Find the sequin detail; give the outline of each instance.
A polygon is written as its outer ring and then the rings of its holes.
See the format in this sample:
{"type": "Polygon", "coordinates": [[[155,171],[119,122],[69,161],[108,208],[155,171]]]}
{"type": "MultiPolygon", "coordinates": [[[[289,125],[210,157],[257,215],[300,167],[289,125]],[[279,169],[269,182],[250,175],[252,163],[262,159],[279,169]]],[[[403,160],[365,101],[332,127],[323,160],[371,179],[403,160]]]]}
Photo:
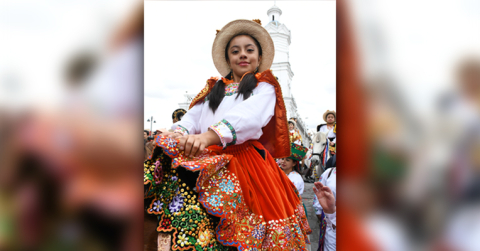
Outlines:
{"type": "Polygon", "coordinates": [[[157,146],[162,147],[164,151],[170,158],[174,158],[178,157],[179,153],[179,151],[177,147],[176,146],[179,142],[179,140],[177,139],[173,139],[169,137],[167,137],[163,135],[159,135],[156,137],[155,144],[157,146]]]}
{"type": "MultiPolygon", "coordinates": [[[[305,246],[308,241],[307,235],[310,231],[302,203],[297,205],[292,216],[282,219],[267,221],[260,215],[254,214],[246,205],[237,175],[227,168],[232,155],[220,154],[207,150],[201,156],[194,158],[184,158],[181,152],[176,159],[170,159],[172,165],[167,164],[169,154],[164,154],[160,164],[164,167],[163,183],[157,185],[151,181],[143,181],[155,192],[151,193],[146,192],[146,199],[149,194],[153,197],[147,211],[159,216],[159,223],[157,231],[173,233],[172,244],[172,250],[226,250],[230,246],[235,247],[239,250],[306,250],[305,246]],[[187,169],[199,171],[199,176],[196,183],[198,194],[178,177],[176,170],[180,165],[187,169]],[[220,217],[220,221],[216,225],[210,215],[220,217]],[[161,204],[162,208],[158,214],[155,212],[161,204]]],[[[156,167],[153,163],[156,159],[147,160],[145,165],[156,167]]],[[[159,146],[164,149],[171,144],[159,142],[159,146]]],[[[154,177],[146,172],[145,177],[154,177]]],[[[169,148],[168,152],[176,152],[169,148]]]]}
{"type": "Polygon", "coordinates": [[[210,92],[213,87],[218,80],[218,78],[213,77],[209,79],[208,78],[206,85],[197,95],[192,101],[190,104],[189,109],[190,109],[198,103],[203,102],[205,98],[210,92]]]}
{"type": "Polygon", "coordinates": [[[173,235],[172,236],[171,250],[206,250],[211,251],[218,250],[225,251],[230,248],[223,245],[216,240],[215,228],[218,223],[217,219],[208,214],[198,201],[198,194],[181,179],[176,169],[172,169],[172,160],[167,153],[175,152],[172,147],[176,148],[176,143],[163,136],[164,137],[160,137],[152,155],[152,159],[145,161],[144,166],[144,180],[146,213],[157,215],[158,219],[157,231],[173,235]],[[153,175],[154,171],[159,168],[163,170],[161,182],[157,183],[160,179],[160,177],[153,175]]]}

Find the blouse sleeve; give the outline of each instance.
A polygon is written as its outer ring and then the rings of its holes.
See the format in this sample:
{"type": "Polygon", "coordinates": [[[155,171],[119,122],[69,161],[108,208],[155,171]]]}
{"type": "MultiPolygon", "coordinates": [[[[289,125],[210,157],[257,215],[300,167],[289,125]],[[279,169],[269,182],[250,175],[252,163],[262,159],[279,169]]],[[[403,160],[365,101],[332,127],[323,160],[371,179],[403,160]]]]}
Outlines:
{"type": "Polygon", "coordinates": [[[225,148],[230,145],[240,144],[251,139],[256,137],[260,138],[262,134],[262,128],[267,125],[267,124],[273,116],[276,99],[274,87],[268,83],[262,82],[256,87],[256,93],[246,100],[240,103],[227,112],[222,120],[215,124],[210,126],[209,129],[213,130],[220,138],[223,146],[225,148]]]}
{"type": "Polygon", "coordinates": [[[326,218],[327,220],[327,224],[331,225],[335,225],[336,227],[336,212],[332,213],[334,214],[329,214],[325,213],[326,218]]]}
{"type": "Polygon", "coordinates": [[[200,119],[201,114],[203,105],[204,105],[204,101],[203,103],[199,103],[197,104],[193,107],[182,117],[181,121],[178,122],[173,124],[171,128],[177,133],[180,133],[184,135],[193,134],[199,134],[200,130],[198,126],[198,122],[200,119]]]}

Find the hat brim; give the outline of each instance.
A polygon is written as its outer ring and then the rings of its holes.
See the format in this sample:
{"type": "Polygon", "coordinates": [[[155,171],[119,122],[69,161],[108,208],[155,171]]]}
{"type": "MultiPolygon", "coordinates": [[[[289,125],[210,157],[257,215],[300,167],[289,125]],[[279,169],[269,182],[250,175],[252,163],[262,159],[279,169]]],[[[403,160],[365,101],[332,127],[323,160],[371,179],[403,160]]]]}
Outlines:
{"type": "Polygon", "coordinates": [[[172,114],[172,119],[173,119],[177,118],[178,120],[177,114],[178,115],[180,113],[184,114],[182,115],[186,114],[187,111],[185,109],[179,108],[180,109],[176,109],[172,114]]]}
{"type": "Polygon", "coordinates": [[[213,43],[212,50],[212,56],[214,64],[221,76],[226,76],[230,73],[230,68],[225,57],[225,50],[227,45],[232,38],[239,34],[247,34],[255,38],[259,43],[262,49],[262,58],[257,71],[262,72],[270,68],[273,62],[275,52],[273,40],[267,30],[259,24],[251,20],[239,19],[230,22],[223,27],[217,34],[213,43]]]}
{"type": "Polygon", "coordinates": [[[327,121],[326,116],[327,118],[328,114],[333,114],[335,118],[336,121],[336,113],[337,112],[328,110],[323,114],[323,118],[326,123],[327,121]]]}

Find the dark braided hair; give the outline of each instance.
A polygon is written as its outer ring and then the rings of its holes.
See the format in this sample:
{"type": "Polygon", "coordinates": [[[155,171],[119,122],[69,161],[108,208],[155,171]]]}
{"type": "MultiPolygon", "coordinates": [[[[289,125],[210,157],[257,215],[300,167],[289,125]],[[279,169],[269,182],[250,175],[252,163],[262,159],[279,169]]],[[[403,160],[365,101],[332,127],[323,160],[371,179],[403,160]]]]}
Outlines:
{"type": "MultiPolygon", "coordinates": [[[[222,101],[225,95],[225,83],[220,78],[215,84],[211,91],[207,97],[209,101],[209,106],[212,110],[214,114],[215,112],[222,101]]],[[[248,99],[252,93],[254,88],[257,86],[257,80],[255,77],[254,73],[247,73],[239,83],[237,98],[242,94],[244,100],[248,99]]],[[[240,33],[231,38],[227,45],[225,49],[225,57],[228,62],[229,59],[228,54],[228,50],[231,40],[236,37],[242,35],[246,35],[252,38],[259,49],[259,56],[263,55],[262,54],[262,49],[259,43],[255,38],[248,34],[244,33],[240,33]]],[[[233,72],[232,71],[224,77],[228,79],[233,79],[233,72]]]]}

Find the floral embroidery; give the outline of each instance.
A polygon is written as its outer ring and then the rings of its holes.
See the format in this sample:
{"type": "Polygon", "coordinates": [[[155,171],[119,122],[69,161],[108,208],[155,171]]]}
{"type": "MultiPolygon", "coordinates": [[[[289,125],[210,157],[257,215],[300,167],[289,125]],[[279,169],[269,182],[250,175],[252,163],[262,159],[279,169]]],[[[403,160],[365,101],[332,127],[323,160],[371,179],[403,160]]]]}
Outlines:
{"type": "Polygon", "coordinates": [[[231,83],[233,84],[229,84],[225,86],[225,96],[231,96],[237,93],[239,84],[237,83],[231,83]]]}
{"type": "Polygon", "coordinates": [[[252,232],[252,235],[257,239],[263,239],[263,238],[265,234],[265,226],[262,224],[258,225],[257,225],[252,232]]]}
{"type": "Polygon", "coordinates": [[[288,242],[289,241],[292,239],[292,234],[289,227],[287,226],[285,226],[284,229],[285,236],[288,242]]]}
{"type": "Polygon", "coordinates": [[[174,133],[179,133],[183,135],[184,135],[184,136],[189,134],[189,131],[184,127],[180,125],[177,125],[176,130],[175,128],[174,133]]]}
{"type": "Polygon", "coordinates": [[[306,243],[309,243],[305,233],[310,231],[308,223],[303,208],[303,204],[298,205],[294,215],[286,219],[267,222],[264,221],[262,216],[256,215],[251,212],[243,201],[243,197],[239,182],[235,175],[227,169],[222,170],[223,179],[217,179],[218,170],[213,170],[203,169],[197,182],[197,189],[199,186],[199,201],[207,210],[211,214],[224,218],[217,228],[217,239],[224,245],[232,245],[237,246],[241,250],[249,250],[249,248],[257,248],[263,250],[269,250],[281,247],[280,250],[302,250],[306,243]],[[224,180],[227,179],[232,182],[233,188],[231,196],[222,190],[227,186],[220,185],[229,183],[224,180]],[[284,232],[285,226],[290,226],[290,230],[292,234],[288,238],[284,232]]]}
{"type": "Polygon", "coordinates": [[[179,142],[179,140],[175,139],[173,139],[164,135],[158,135],[155,142],[156,144],[156,146],[162,147],[165,152],[170,158],[174,158],[178,156],[179,155],[179,151],[177,147],[176,146],[179,142]]]}
{"type": "MultiPolygon", "coordinates": [[[[307,235],[310,231],[303,206],[300,202],[291,217],[270,221],[266,221],[263,216],[252,213],[245,203],[238,177],[226,167],[232,157],[228,154],[219,154],[212,151],[205,151],[203,156],[194,158],[185,158],[179,153],[173,160],[170,156],[179,150],[168,148],[173,146],[165,142],[157,142],[160,147],[155,148],[152,159],[145,162],[144,169],[145,199],[149,200],[147,212],[158,216],[159,221],[157,231],[172,234],[172,250],[226,250],[233,246],[241,250],[305,250],[305,245],[308,241],[307,235]],[[179,166],[183,166],[187,169],[193,169],[200,172],[196,184],[197,193],[183,181],[175,169],[179,166]],[[161,183],[154,182],[157,178],[153,174],[158,160],[163,168],[163,178],[161,183]],[[219,221],[209,215],[221,217],[219,221]]],[[[162,141],[168,141],[165,137],[162,141]]]]}
{"type": "Polygon", "coordinates": [[[157,215],[158,219],[157,232],[172,233],[172,250],[206,250],[210,251],[219,250],[225,251],[229,248],[222,245],[216,240],[214,232],[217,220],[207,214],[205,210],[198,201],[198,194],[184,183],[181,179],[176,170],[172,168],[172,160],[164,149],[171,146],[164,142],[158,142],[163,147],[155,147],[152,159],[148,160],[144,162],[144,182],[146,205],[146,209],[147,213],[157,215]],[[162,167],[163,173],[162,182],[156,183],[157,179],[154,174],[154,170],[158,167],[162,167]],[[199,237],[201,232],[206,233],[200,242],[199,237]]]}
{"type": "Polygon", "coordinates": [[[151,212],[153,211],[158,212],[160,211],[161,208],[162,210],[163,204],[160,200],[156,200],[153,205],[153,209],[152,207],[151,212]]]}
{"type": "Polygon", "coordinates": [[[177,242],[181,247],[185,247],[184,246],[189,244],[188,240],[185,236],[185,234],[178,236],[178,240],[177,242]]]}
{"type": "Polygon", "coordinates": [[[226,193],[228,194],[232,192],[234,188],[233,182],[230,180],[223,179],[221,184],[220,185],[221,190],[226,193]]]}
{"type": "Polygon", "coordinates": [[[209,237],[209,232],[207,231],[202,231],[201,233],[200,231],[198,242],[197,242],[201,247],[205,247],[207,245],[209,237]]]}
{"type": "Polygon", "coordinates": [[[157,161],[155,164],[154,175],[155,179],[155,183],[157,184],[161,183],[161,182],[163,178],[163,169],[160,163],[160,161],[157,161]]]}
{"type": "Polygon", "coordinates": [[[209,127],[209,129],[213,130],[219,137],[221,141],[221,143],[224,147],[224,149],[229,146],[231,145],[235,145],[236,143],[237,137],[236,132],[233,127],[227,120],[223,119],[223,120],[209,127]],[[225,139],[225,135],[222,135],[221,130],[220,128],[225,126],[229,128],[228,129],[231,131],[232,137],[232,141],[229,143],[227,143],[225,139]]]}
{"type": "Polygon", "coordinates": [[[169,208],[171,212],[176,212],[181,211],[179,210],[183,208],[184,200],[184,198],[182,194],[177,194],[179,195],[175,196],[169,206],[169,208]]]}
{"type": "Polygon", "coordinates": [[[219,196],[215,195],[211,195],[213,196],[208,197],[207,202],[211,204],[214,207],[219,207],[220,205],[220,203],[219,196]]]}
{"type": "Polygon", "coordinates": [[[221,141],[221,145],[225,147],[224,148],[226,147],[226,143],[224,137],[221,132],[219,128],[219,125],[220,127],[222,123],[220,122],[217,123],[209,127],[209,129],[210,129],[216,133],[220,139],[221,141]]]}
{"type": "Polygon", "coordinates": [[[210,150],[206,149],[205,152],[196,157],[191,158],[191,157],[180,156],[174,159],[172,165],[173,168],[177,168],[181,164],[185,168],[191,171],[196,171],[204,169],[208,166],[215,166],[222,167],[226,165],[232,157],[231,155],[213,155],[214,153],[210,150]]]}

